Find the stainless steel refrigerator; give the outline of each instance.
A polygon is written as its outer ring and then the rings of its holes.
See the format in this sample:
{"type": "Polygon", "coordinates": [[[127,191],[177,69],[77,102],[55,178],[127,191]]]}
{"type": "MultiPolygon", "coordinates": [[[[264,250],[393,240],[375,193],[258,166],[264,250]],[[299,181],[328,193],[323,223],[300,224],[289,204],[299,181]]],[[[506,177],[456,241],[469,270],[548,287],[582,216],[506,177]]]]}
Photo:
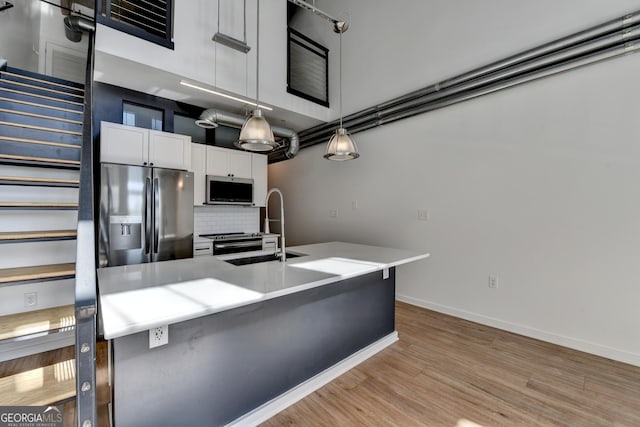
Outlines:
{"type": "Polygon", "coordinates": [[[103,163],[101,167],[101,176],[99,236],[100,267],[136,264],[193,257],[193,173],[185,171],[148,167],[103,163]]]}

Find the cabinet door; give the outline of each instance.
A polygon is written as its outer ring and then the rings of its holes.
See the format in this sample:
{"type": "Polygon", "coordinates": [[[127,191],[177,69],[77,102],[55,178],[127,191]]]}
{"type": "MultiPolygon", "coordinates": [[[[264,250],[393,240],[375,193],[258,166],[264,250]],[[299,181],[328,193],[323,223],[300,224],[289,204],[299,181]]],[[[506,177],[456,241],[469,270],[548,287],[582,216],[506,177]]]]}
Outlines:
{"type": "Polygon", "coordinates": [[[149,132],[149,162],[151,166],[186,170],[190,169],[191,157],[191,138],[189,136],[151,130],[149,132]]]}
{"type": "Polygon", "coordinates": [[[206,149],[206,174],[209,175],[226,176],[229,174],[228,161],[228,155],[226,152],[227,150],[215,147],[207,146],[206,149]]]}
{"type": "Polygon", "coordinates": [[[228,157],[229,173],[235,177],[244,178],[252,178],[252,153],[236,150],[228,150],[228,157]]]}
{"type": "Polygon", "coordinates": [[[197,144],[193,143],[191,147],[191,165],[194,176],[194,206],[200,206],[205,203],[206,165],[206,146],[201,144],[197,144]]]}
{"type": "Polygon", "coordinates": [[[256,154],[252,153],[252,177],[254,180],[254,188],[253,201],[255,206],[264,207],[267,191],[267,172],[268,168],[267,155],[256,154]]]}
{"type": "Polygon", "coordinates": [[[146,165],[148,161],[149,133],[147,129],[106,122],[101,122],[101,152],[100,161],[105,162],[136,165],[146,165]]]}

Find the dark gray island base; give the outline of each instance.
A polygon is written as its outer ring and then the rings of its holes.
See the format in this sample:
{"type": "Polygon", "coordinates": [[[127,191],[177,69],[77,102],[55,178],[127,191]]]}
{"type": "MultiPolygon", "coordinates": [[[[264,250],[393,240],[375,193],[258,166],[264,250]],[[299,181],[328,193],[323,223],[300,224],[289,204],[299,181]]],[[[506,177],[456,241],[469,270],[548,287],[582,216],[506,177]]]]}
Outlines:
{"type": "Polygon", "coordinates": [[[383,279],[383,271],[378,271],[322,286],[178,323],[169,325],[169,345],[150,349],[148,330],[112,339],[114,425],[118,427],[215,426],[228,424],[320,373],[346,358],[394,332],[395,268],[389,268],[389,279],[383,279]]]}

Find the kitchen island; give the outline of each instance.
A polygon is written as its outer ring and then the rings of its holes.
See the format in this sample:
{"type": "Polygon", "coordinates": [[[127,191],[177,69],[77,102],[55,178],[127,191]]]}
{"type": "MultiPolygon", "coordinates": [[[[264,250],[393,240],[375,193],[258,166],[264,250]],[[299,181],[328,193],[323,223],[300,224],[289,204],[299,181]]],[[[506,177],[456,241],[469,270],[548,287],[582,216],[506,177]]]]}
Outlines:
{"type": "Polygon", "coordinates": [[[395,266],[425,258],[429,255],[402,250],[334,242],[288,248],[287,252],[303,255],[283,263],[276,261],[240,266],[210,257],[98,269],[102,329],[112,348],[113,406],[115,426],[253,424],[268,414],[293,402],[396,340],[394,321],[395,266]],[[168,344],[150,349],[148,330],[168,324],[168,344]]]}

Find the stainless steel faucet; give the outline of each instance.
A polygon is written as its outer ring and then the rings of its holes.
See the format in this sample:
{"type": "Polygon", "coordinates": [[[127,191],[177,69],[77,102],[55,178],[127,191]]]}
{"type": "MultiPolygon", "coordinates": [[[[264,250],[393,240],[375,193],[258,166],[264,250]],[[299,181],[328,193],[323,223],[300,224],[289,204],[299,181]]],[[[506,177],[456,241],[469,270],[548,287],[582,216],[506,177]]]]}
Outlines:
{"type": "Polygon", "coordinates": [[[281,251],[281,262],[286,262],[285,230],[284,225],[284,208],[283,195],[281,191],[277,188],[273,188],[268,191],[266,196],[265,205],[265,226],[264,232],[269,234],[269,223],[270,221],[268,212],[269,206],[269,200],[272,193],[278,193],[280,197],[280,229],[281,251]]]}

